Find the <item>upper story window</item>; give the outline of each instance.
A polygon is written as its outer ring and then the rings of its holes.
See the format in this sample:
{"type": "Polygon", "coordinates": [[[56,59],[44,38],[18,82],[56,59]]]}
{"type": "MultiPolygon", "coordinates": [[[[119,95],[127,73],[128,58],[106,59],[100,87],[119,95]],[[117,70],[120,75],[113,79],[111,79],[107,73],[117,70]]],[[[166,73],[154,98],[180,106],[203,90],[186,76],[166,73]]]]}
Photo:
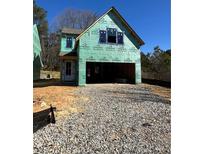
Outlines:
{"type": "Polygon", "coordinates": [[[100,30],[99,33],[99,42],[102,43],[107,43],[120,44],[124,44],[124,41],[123,36],[124,36],[123,32],[118,32],[116,28],[107,28],[107,30],[100,30]]]}
{"type": "Polygon", "coordinates": [[[117,38],[118,42],[117,40],[118,44],[123,44],[124,43],[123,40],[123,33],[122,32],[118,32],[117,34],[117,38]]]}
{"type": "Polygon", "coordinates": [[[66,48],[72,48],[72,37],[67,37],[66,42],[66,48]]]}
{"type": "Polygon", "coordinates": [[[116,40],[117,36],[117,30],[114,28],[107,28],[107,36],[108,34],[107,42],[110,43],[116,43],[116,42],[117,38],[116,40]]]}
{"type": "Polygon", "coordinates": [[[100,32],[99,36],[100,34],[99,41],[101,43],[106,43],[106,31],[104,30],[100,30],[99,34],[100,32]]]}

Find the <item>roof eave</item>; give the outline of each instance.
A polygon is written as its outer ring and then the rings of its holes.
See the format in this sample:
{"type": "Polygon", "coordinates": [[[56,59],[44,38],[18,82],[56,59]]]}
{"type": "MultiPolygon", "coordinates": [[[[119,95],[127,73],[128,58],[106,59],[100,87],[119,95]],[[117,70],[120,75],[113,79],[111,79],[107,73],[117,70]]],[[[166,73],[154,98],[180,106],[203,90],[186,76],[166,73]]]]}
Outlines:
{"type": "Polygon", "coordinates": [[[121,18],[128,28],[129,29],[131,29],[129,30],[133,33],[133,37],[134,35],[135,37],[138,41],[140,46],[144,45],[145,43],[144,42],[137,34],[127,22],[115,8],[116,7],[112,7],[112,8],[119,17],[120,18],[121,18]]]}

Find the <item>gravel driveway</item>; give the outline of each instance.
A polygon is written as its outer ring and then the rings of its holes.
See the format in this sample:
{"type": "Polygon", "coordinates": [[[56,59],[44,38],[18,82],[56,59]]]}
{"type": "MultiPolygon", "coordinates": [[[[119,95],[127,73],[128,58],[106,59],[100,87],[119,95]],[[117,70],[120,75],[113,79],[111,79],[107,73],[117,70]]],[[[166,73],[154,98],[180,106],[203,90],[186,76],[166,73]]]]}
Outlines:
{"type": "Polygon", "coordinates": [[[148,89],[140,85],[118,84],[92,84],[85,87],[80,87],[75,93],[80,96],[84,95],[90,97],[89,102],[80,101],[76,103],[84,110],[79,113],[74,113],[67,118],[59,121],[55,124],[50,124],[34,133],[33,140],[34,141],[33,148],[34,153],[57,153],[55,154],[64,153],[83,153],[91,153],[95,154],[102,153],[108,154],[117,153],[123,153],[127,154],[132,153],[140,153],[147,154],[154,153],[158,154],[161,153],[163,154],[170,153],[171,141],[171,105],[170,101],[158,95],[154,94],[148,89]]]}

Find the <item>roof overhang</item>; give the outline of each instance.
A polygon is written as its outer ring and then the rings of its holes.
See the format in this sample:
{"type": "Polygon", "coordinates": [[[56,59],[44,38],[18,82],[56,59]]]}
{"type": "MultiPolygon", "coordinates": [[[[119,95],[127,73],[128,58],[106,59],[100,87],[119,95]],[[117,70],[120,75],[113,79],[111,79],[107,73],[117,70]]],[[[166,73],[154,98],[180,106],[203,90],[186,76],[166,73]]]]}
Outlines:
{"type": "Polygon", "coordinates": [[[83,30],[82,29],[78,29],[66,28],[62,28],[61,33],[64,34],[70,34],[77,35],[81,34],[83,30]]]}
{"type": "Polygon", "coordinates": [[[77,56],[77,52],[74,50],[70,52],[60,52],[59,55],[60,57],[65,56],[77,56]]]}

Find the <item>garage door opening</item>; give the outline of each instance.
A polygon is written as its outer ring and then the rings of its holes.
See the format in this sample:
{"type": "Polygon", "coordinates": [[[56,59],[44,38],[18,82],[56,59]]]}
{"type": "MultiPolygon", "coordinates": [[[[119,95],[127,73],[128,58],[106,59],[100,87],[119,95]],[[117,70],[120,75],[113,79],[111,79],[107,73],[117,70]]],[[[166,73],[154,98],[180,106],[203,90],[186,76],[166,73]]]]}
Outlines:
{"type": "Polygon", "coordinates": [[[133,63],[113,63],[105,62],[107,63],[97,62],[86,62],[86,83],[135,83],[135,64],[133,63]]]}

